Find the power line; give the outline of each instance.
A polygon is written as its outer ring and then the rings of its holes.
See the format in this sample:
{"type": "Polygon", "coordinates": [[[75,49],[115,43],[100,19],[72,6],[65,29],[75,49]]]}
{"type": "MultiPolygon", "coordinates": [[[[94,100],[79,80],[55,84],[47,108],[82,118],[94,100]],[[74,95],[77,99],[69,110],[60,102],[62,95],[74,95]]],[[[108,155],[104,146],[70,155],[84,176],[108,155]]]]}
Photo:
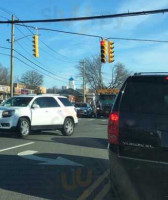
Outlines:
{"type": "MultiPolygon", "coordinates": [[[[79,33],[67,31],[65,31],[54,29],[44,28],[38,27],[38,30],[50,31],[62,33],[69,34],[78,35],[92,37],[98,38],[102,39],[102,36],[89,34],[79,33]]],[[[19,26],[28,27],[34,29],[36,28],[33,26],[21,24],[15,24],[19,26]]]]}
{"type": "MultiPolygon", "coordinates": [[[[58,81],[58,79],[55,78],[49,75],[44,73],[45,72],[42,72],[28,64],[19,58],[15,56],[13,57],[15,58],[27,66],[33,69],[41,74],[49,77],[57,81],[58,81]]],[[[0,52],[1,55],[9,56],[10,58],[10,55],[5,53],[2,53],[0,52]]],[[[61,80],[59,80],[59,81],[63,81],[61,80]]]]}
{"type": "Polygon", "coordinates": [[[120,40],[134,41],[145,42],[151,42],[164,43],[168,43],[168,40],[159,40],[145,39],[131,38],[124,38],[114,37],[110,37],[106,39],[120,40]]]}
{"type": "MultiPolygon", "coordinates": [[[[138,15],[155,14],[168,12],[168,9],[163,9],[159,10],[155,10],[147,11],[137,12],[129,13],[131,12],[119,14],[116,15],[121,15],[125,16],[126,14],[131,16],[135,16],[136,14],[138,15]]],[[[165,42],[167,43],[168,41],[166,40],[155,40],[145,39],[129,38],[110,37],[107,39],[122,40],[134,41],[149,42],[163,42],[161,43],[165,42]]],[[[38,30],[54,31],[57,32],[71,34],[80,35],[91,37],[103,38],[103,37],[99,35],[95,35],[89,34],[78,33],[67,31],[58,30],[45,28],[38,28],[38,30]]],[[[37,27],[31,26],[27,26],[23,24],[18,24],[16,25],[28,27],[27,28],[32,34],[34,33],[29,29],[31,28],[35,29],[37,27]]],[[[45,43],[41,41],[46,46],[51,50],[60,55],[62,54],[60,54],[50,47],[45,43]]],[[[9,11],[4,11],[5,10],[0,7],[0,9],[9,14],[9,11]]],[[[65,57],[67,56],[61,55],[65,57]]],[[[104,15],[107,16],[109,15],[104,15]]]]}
{"type": "MultiPolygon", "coordinates": [[[[66,58],[69,59],[68,57],[63,55],[59,53],[48,45],[43,41],[40,39],[39,39],[41,43],[42,43],[49,49],[53,52],[56,53],[56,54],[66,58]]],[[[45,50],[41,48],[39,48],[40,50],[46,53],[51,56],[55,59],[55,56],[52,54],[51,54],[45,50]]],[[[60,61],[68,63],[73,63],[76,61],[72,62],[74,61],[67,61],[59,58],[60,61]]],[[[31,30],[30,28],[25,26],[32,35],[33,37],[34,34],[31,30]]],[[[27,36],[19,29],[16,25],[16,29],[20,32],[25,36],[27,36]]],[[[36,27],[33,27],[34,30],[36,27]]],[[[24,26],[22,24],[19,25],[24,26]]]]}
{"type": "MultiPolygon", "coordinates": [[[[17,43],[28,55],[33,56],[20,44],[17,40],[17,43]]],[[[44,67],[46,67],[43,63],[37,60],[36,61],[34,57],[34,59],[35,61],[44,67]]],[[[67,80],[66,78],[62,77],[57,75],[57,77],[62,79],[67,80]]],[[[55,74],[55,76],[56,76],[56,75],[55,74]]]]}
{"type": "MultiPolygon", "coordinates": [[[[49,49],[53,52],[56,53],[56,54],[68,59],[70,58],[66,56],[59,53],[52,48],[40,39],[41,42],[49,49]]],[[[69,62],[74,63],[76,61],[72,62],[74,61],[67,61],[63,60],[66,62],[69,62]]]]}
{"type": "MultiPolygon", "coordinates": [[[[56,51],[54,51],[56,50],[52,48],[43,41],[40,39],[39,39],[41,43],[42,43],[49,49],[53,52],[57,54],[58,55],[62,56],[69,59],[70,58],[66,56],[61,54],[56,51]]],[[[30,27],[27,27],[28,31],[31,33],[33,34],[31,35],[35,34],[31,31],[30,27]]],[[[36,27],[33,28],[36,29],[36,27]]],[[[67,62],[69,62],[68,60],[67,62]]],[[[63,61],[64,61],[64,60],[63,59],[63,61]]],[[[66,62],[66,61],[65,60],[65,62],[66,62]]],[[[72,61],[72,63],[73,63],[73,62],[72,61]]]]}
{"type": "Polygon", "coordinates": [[[11,50],[10,49],[12,48],[8,48],[6,47],[0,46],[0,48],[5,49],[11,50]]]}
{"type": "MultiPolygon", "coordinates": [[[[13,16],[13,13],[7,10],[0,7],[0,11],[1,10],[6,13],[10,15],[12,14],[13,16]]],[[[56,53],[57,53],[54,49],[50,48],[46,43],[41,40],[41,42],[47,46],[49,48],[56,53]]],[[[26,36],[17,26],[16,28],[19,32],[20,30],[20,34],[21,33],[25,36],[26,36]]],[[[19,41],[18,44],[22,47],[20,48],[24,49],[24,51],[26,51],[29,55],[28,51],[27,51],[21,46],[23,45],[20,45],[19,41]]],[[[34,33],[28,28],[27,28],[32,35],[34,35],[34,33]]],[[[1,46],[1,48],[5,49],[9,49],[10,51],[10,48],[4,47],[1,46]]],[[[65,80],[66,78],[61,77],[57,76],[59,79],[60,79],[60,78],[65,80]]],[[[40,68],[48,72],[49,74],[49,71],[48,71],[43,68],[40,68]]],[[[4,17],[2,18],[10,20],[8,18],[4,17]]],[[[37,63],[42,64],[41,62],[37,61],[35,62],[39,62],[37,63]]],[[[52,75],[56,76],[55,74],[52,75]]],[[[25,57],[24,57],[25,59],[27,58],[25,57]]],[[[19,19],[18,16],[17,18],[19,19]]],[[[18,51],[17,53],[19,53],[18,51]]],[[[63,82],[65,82],[64,80],[63,82]]]]}
{"type": "MultiPolygon", "coordinates": [[[[54,51],[56,50],[52,48],[40,39],[39,39],[41,43],[42,43],[49,49],[55,53],[59,55],[69,59],[68,57],[61,54],[56,51],[54,51]]],[[[31,33],[32,33],[33,36],[35,34],[31,31],[30,27],[27,27],[28,31],[31,33]]],[[[35,29],[36,29],[36,27],[32,27],[35,29]]],[[[23,23],[22,25],[24,25],[23,23]]]]}
{"type": "MultiPolygon", "coordinates": [[[[53,73],[49,71],[37,64],[26,57],[20,53],[16,50],[14,51],[17,53],[25,59],[39,68],[47,72],[48,73],[50,73],[51,75],[58,76],[53,73]]],[[[63,82],[66,82],[60,79],[57,79],[63,82]]]]}
{"type": "Polygon", "coordinates": [[[7,19],[8,21],[8,18],[0,15],[0,18],[7,19]]]}
{"type": "Polygon", "coordinates": [[[54,19],[50,19],[34,20],[15,20],[14,22],[10,20],[8,21],[0,21],[1,25],[3,23],[21,23],[39,23],[58,22],[76,21],[83,21],[90,20],[105,19],[112,18],[127,17],[138,16],[147,15],[163,13],[163,14],[168,12],[168,9],[160,9],[158,10],[150,10],[146,11],[132,12],[122,13],[118,14],[102,15],[93,16],[83,17],[66,18],[54,19]]]}
{"type": "MultiPolygon", "coordinates": [[[[29,59],[27,58],[16,50],[14,51],[17,53],[25,59],[27,60],[38,67],[47,72],[59,78],[57,78],[57,79],[63,82],[66,82],[60,79],[64,79],[66,78],[62,78],[49,71],[38,65],[29,59]]],[[[10,50],[11,49],[6,47],[0,46],[0,48],[5,49],[6,49],[10,50]]]]}
{"type": "Polygon", "coordinates": [[[14,14],[10,11],[4,8],[0,7],[0,10],[7,14],[11,15],[14,14]]]}
{"type": "MultiPolygon", "coordinates": [[[[71,34],[83,36],[94,37],[102,39],[105,38],[107,38],[105,37],[98,35],[85,34],[81,33],[72,32],[59,30],[55,29],[51,29],[39,27],[38,30],[50,31],[63,33],[66,34],[71,34]]],[[[107,37],[108,38],[106,39],[121,40],[132,41],[147,42],[151,42],[164,43],[168,43],[168,40],[158,40],[144,39],[132,38],[128,38],[112,37],[107,37]]],[[[32,29],[36,28],[34,26],[30,26],[19,24],[17,24],[17,25],[25,27],[34,28],[32,29]]]]}

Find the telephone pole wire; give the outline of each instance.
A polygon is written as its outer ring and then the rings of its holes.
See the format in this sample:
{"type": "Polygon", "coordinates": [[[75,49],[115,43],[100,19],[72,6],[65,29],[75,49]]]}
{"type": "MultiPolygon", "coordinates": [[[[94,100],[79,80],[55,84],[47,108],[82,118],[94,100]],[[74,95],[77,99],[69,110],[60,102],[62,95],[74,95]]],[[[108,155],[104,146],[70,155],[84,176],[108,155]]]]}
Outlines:
{"type": "MultiPolygon", "coordinates": [[[[14,36],[15,38],[14,33],[14,23],[12,23],[11,26],[11,56],[10,71],[10,96],[13,97],[13,73],[14,59],[14,43],[15,41],[14,36]]],[[[14,21],[14,15],[12,15],[12,21],[14,21]]]]}

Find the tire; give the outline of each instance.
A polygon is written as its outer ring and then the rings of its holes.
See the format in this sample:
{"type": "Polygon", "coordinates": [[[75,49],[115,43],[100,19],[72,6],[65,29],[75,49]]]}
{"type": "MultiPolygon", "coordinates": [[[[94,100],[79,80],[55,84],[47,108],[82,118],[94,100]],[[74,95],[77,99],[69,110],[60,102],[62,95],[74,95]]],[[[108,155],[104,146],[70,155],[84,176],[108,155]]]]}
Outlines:
{"type": "Polygon", "coordinates": [[[18,122],[18,123],[17,127],[18,137],[23,138],[25,138],[29,135],[30,131],[30,123],[28,119],[26,118],[20,118],[18,122]]]}
{"type": "Polygon", "coordinates": [[[64,122],[64,123],[63,127],[61,131],[64,136],[71,136],[74,132],[74,121],[70,118],[66,118],[64,122]]]}

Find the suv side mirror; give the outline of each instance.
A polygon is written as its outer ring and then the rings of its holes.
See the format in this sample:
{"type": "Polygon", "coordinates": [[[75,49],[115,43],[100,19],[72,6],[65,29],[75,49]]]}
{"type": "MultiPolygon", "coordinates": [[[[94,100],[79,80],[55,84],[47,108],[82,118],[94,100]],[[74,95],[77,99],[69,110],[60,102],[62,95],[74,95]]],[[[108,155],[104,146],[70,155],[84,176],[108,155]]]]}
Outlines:
{"type": "Polygon", "coordinates": [[[40,108],[40,106],[36,104],[33,104],[32,107],[34,109],[40,108]]]}

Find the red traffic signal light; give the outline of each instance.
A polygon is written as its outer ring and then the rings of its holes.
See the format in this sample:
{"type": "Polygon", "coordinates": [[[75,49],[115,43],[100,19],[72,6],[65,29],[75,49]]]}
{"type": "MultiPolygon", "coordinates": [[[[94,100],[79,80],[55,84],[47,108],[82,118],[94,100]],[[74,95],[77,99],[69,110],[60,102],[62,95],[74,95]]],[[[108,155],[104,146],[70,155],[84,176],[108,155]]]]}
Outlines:
{"type": "Polygon", "coordinates": [[[101,51],[101,61],[102,63],[106,63],[107,49],[107,41],[103,40],[100,41],[101,51]]]}

